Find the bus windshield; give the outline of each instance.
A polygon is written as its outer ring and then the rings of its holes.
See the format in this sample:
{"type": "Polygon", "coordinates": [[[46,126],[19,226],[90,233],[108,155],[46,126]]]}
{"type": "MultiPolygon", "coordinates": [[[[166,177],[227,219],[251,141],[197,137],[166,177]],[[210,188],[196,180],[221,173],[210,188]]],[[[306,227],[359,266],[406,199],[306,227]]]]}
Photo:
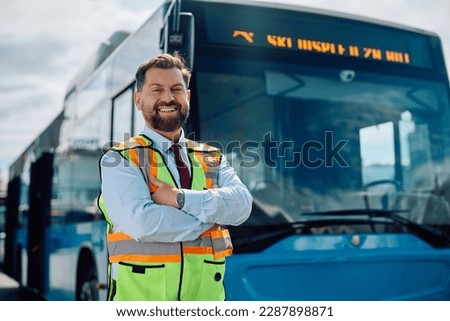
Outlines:
{"type": "Polygon", "coordinates": [[[415,223],[447,228],[450,223],[449,201],[450,167],[450,138],[449,133],[450,111],[446,84],[429,80],[385,74],[363,70],[301,65],[295,63],[227,58],[215,58],[199,56],[196,61],[195,85],[197,89],[201,140],[219,145],[244,182],[249,187],[259,211],[255,211],[246,224],[251,225],[274,225],[297,221],[308,217],[308,213],[362,209],[373,210],[394,210],[415,223]]]}

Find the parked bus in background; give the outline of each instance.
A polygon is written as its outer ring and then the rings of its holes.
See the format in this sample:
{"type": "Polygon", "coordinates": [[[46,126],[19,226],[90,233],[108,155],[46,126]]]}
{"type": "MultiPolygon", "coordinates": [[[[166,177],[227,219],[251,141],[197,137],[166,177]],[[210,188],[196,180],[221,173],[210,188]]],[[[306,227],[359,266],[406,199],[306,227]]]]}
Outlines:
{"type": "Polygon", "coordinates": [[[134,74],[140,63],[161,52],[178,50],[186,59],[193,71],[191,86],[191,115],[185,129],[188,135],[221,148],[253,195],[254,201],[251,217],[240,227],[229,227],[234,243],[234,254],[228,261],[225,281],[227,300],[450,300],[450,127],[449,82],[439,37],[435,34],[393,23],[290,5],[246,1],[174,1],[165,1],[135,33],[115,33],[68,87],[61,113],[24,151],[10,167],[8,189],[5,271],[23,285],[51,300],[105,300],[107,260],[105,237],[106,225],[96,206],[100,185],[98,160],[106,148],[142,131],[143,123],[133,104],[134,74]]]}
{"type": "Polygon", "coordinates": [[[6,234],[5,231],[5,222],[6,202],[6,197],[0,193],[0,269],[2,269],[4,261],[4,250],[6,234]]]}

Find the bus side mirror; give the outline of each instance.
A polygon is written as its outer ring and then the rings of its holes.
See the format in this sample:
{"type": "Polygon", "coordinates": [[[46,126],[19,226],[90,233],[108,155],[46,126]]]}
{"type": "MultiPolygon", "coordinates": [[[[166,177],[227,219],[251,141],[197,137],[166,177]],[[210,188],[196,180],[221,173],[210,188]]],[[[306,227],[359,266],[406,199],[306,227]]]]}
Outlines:
{"type": "Polygon", "coordinates": [[[194,17],[192,13],[186,12],[179,12],[180,30],[178,33],[173,33],[169,34],[168,39],[168,52],[172,53],[177,50],[182,57],[183,57],[188,68],[191,70],[193,69],[194,61],[194,52],[195,34],[195,30],[194,17]]]}

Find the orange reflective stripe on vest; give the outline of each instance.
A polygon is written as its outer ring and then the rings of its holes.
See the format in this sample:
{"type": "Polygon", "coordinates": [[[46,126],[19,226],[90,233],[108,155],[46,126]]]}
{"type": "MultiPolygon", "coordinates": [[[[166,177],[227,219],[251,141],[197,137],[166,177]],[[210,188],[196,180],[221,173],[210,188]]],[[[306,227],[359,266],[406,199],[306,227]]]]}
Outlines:
{"type": "Polygon", "coordinates": [[[215,227],[205,232],[197,240],[183,242],[182,248],[179,243],[149,242],[138,242],[134,240],[129,236],[123,232],[115,233],[111,233],[107,235],[109,258],[111,263],[123,261],[150,262],[180,262],[182,254],[196,254],[198,255],[211,254],[217,259],[231,255],[232,249],[232,245],[228,230],[221,229],[220,227],[215,227]]]}
{"type": "MultiPolygon", "coordinates": [[[[149,168],[150,173],[149,174],[153,177],[157,178],[158,176],[158,163],[155,152],[149,150],[149,152],[150,158],[149,156],[150,170],[149,168]]],[[[157,186],[153,184],[150,183],[150,180],[149,183],[150,192],[153,193],[157,190],[157,186]]]]}

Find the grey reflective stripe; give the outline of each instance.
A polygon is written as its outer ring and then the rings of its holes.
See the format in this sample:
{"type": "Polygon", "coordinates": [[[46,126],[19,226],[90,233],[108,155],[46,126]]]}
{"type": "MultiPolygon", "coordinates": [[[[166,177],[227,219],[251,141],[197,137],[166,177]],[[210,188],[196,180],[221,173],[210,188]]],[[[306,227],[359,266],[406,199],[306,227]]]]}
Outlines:
{"type": "Polygon", "coordinates": [[[190,241],[183,242],[183,245],[187,246],[198,247],[213,247],[212,241],[211,237],[207,236],[203,236],[200,238],[198,238],[194,240],[190,241]]]}
{"type": "Polygon", "coordinates": [[[206,172],[205,170],[205,177],[211,179],[212,183],[212,185],[218,184],[218,170],[214,169],[212,171],[210,167],[206,172]]]}
{"type": "Polygon", "coordinates": [[[210,170],[209,168],[209,170],[205,172],[205,174],[206,178],[210,178],[212,179],[216,178],[218,171],[210,170]]]}
{"type": "MultiPolygon", "coordinates": [[[[125,255],[133,254],[144,255],[165,255],[182,254],[179,243],[148,242],[138,242],[134,240],[122,240],[120,241],[108,241],[108,250],[110,256],[125,255]]],[[[182,242],[184,246],[201,247],[213,247],[213,242],[209,236],[205,236],[192,241],[182,242]]]]}
{"type": "Polygon", "coordinates": [[[122,241],[108,242],[108,250],[110,256],[123,255],[135,254],[146,255],[165,255],[180,254],[181,252],[179,243],[163,243],[151,242],[153,243],[145,242],[139,242],[132,240],[122,241]]]}
{"type": "Polygon", "coordinates": [[[217,253],[228,249],[232,249],[233,247],[231,240],[231,237],[228,235],[223,237],[213,239],[212,241],[212,245],[215,253],[217,253]]]}
{"type": "Polygon", "coordinates": [[[150,149],[146,148],[142,148],[138,150],[138,158],[139,164],[136,164],[138,167],[143,168],[143,174],[148,185],[149,183],[150,163],[150,149]]]}

